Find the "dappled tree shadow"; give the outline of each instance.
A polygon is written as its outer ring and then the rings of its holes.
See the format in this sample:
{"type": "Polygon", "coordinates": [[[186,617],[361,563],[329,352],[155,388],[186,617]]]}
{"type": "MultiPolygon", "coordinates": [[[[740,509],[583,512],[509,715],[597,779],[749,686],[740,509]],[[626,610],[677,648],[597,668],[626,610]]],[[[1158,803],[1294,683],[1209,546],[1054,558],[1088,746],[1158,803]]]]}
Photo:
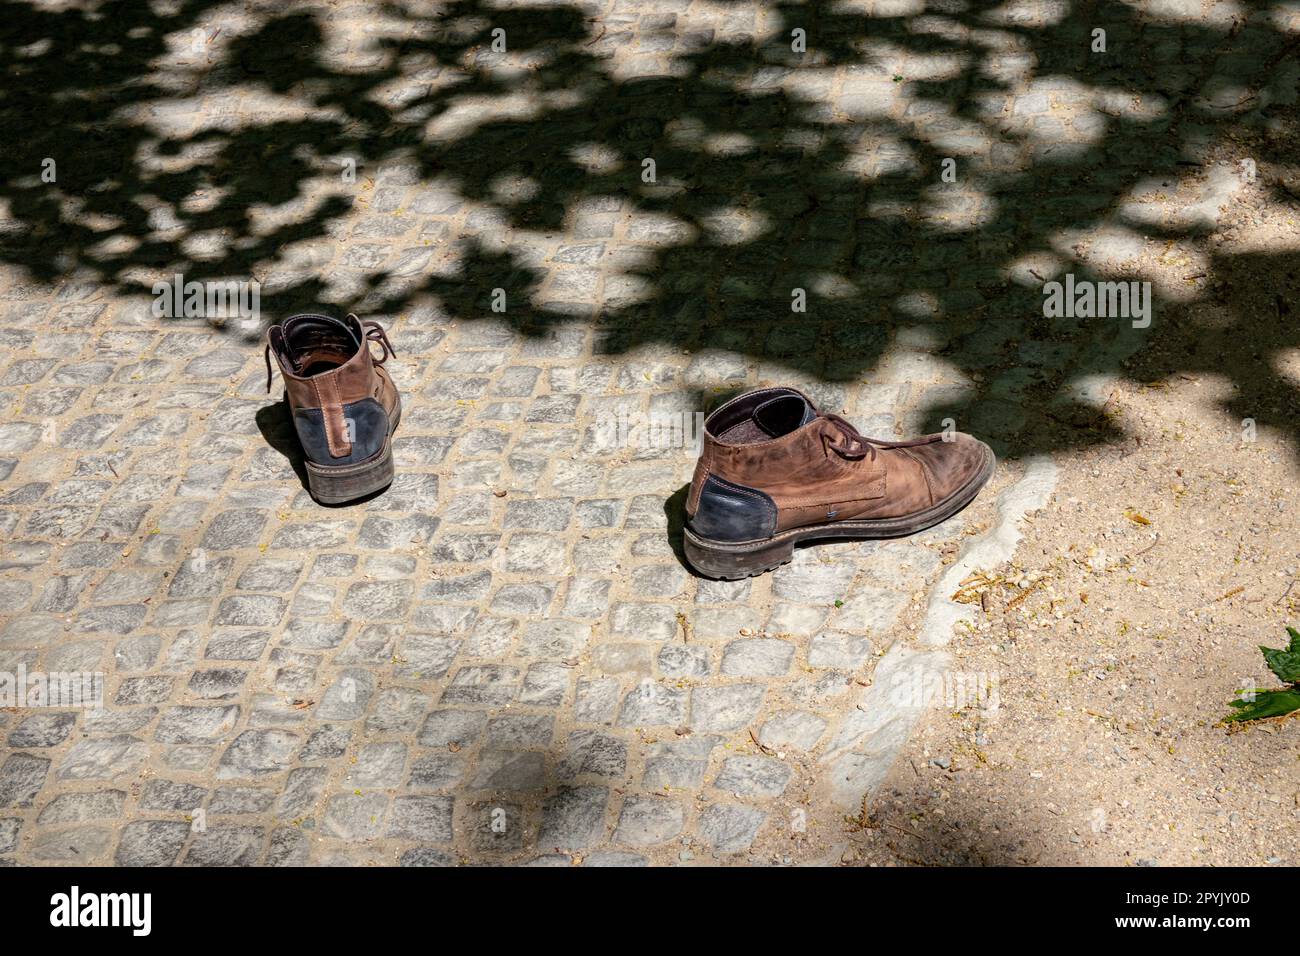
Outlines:
{"type": "Polygon", "coordinates": [[[869,380],[902,330],[969,384],[933,393],[925,415],[931,428],[948,416],[1012,455],[1113,439],[1117,428],[1070,387],[1132,359],[1144,381],[1191,368],[1231,375],[1238,389],[1229,411],[1295,434],[1296,386],[1275,372],[1272,356],[1297,344],[1294,320],[1273,307],[1295,290],[1293,261],[1218,261],[1189,299],[1159,298],[1150,330],[1115,319],[1044,319],[1040,279],[1023,264],[1037,254],[1080,276],[1143,275],[1076,237],[1116,224],[1163,242],[1197,239],[1205,225],[1132,222],[1123,205],[1145,180],[1192,176],[1217,146],[1246,135],[1266,145],[1259,166],[1291,162],[1296,42],[1265,3],[1241,4],[1237,20],[1161,19],[1109,0],[1053,4],[1051,22],[982,4],[937,0],[906,14],[867,14],[827,0],[775,4],[761,34],[718,36],[663,14],[594,24],[575,3],[502,10],[478,1],[371,4],[377,42],[353,60],[341,56],[327,8],[276,9],[184,1],[59,11],[8,2],[0,30],[6,148],[0,259],[42,283],[71,283],[144,297],[158,277],[259,279],[268,321],[304,306],[393,314],[427,301],[457,320],[505,319],[530,336],[576,321],[595,324],[599,350],[615,357],[643,347],[743,352],[767,374],[836,383],[869,380]],[[379,262],[346,258],[343,273],[322,276],[312,245],[392,236],[383,217],[418,221],[464,207],[477,210],[457,237],[439,235],[379,262]],[[583,265],[574,283],[557,282],[529,250],[529,237],[566,234],[561,261],[583,265]],[[615,55],[632,43],[672,53],[668,71],[628,74],[615,55]],[[1204,329],[1190,310],[1198,300],[1223,303],[1233,319],[1204,329]],[[1275,290],[1246,287],[1256,266],[1279,276],[1275,290]],[[595,267],[617,242],[622,253],[615,272],[598,278],[595,267]],[[241,90],[275,106],[218,107],[241,90]],[[842,89],[822,89],[825,67],[844,67],[842,89]],[[427,247],[448,243],[442,267],[432,268],[427,247]],[[807,31],[808,52],[790,50],[793,28],[807,31]],[[1107,53],[1090,51],[1094,28],[1106,29],[1107,53]],[[498,287],[511,304],[504,316],[489,310],[498,287]],[[493,29],[504,30],[509,52],[492,52],[493,29]],[[957,182],[940,180],[946,158],[956,159],[957,182]],[[44,160],[56,161],[57,182],[41,181],[44,160]],[[806,312],[791,312],[794,289],[806,295],[806,312]],[[657,182],[641,180],[644,160],[653,159],[657,182]],[[385,181],[402,187],[404,200],[385,198],[385,181]],[[355,162],[357,184],[340,174],[355,162]]]}

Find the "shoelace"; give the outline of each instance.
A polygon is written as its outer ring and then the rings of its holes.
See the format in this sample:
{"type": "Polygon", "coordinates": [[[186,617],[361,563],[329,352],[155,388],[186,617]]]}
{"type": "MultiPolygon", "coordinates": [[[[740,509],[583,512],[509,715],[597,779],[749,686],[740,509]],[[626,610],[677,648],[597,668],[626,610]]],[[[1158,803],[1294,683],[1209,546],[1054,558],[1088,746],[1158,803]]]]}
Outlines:
{"type": "Polygon", "coordinates": [[[847,443],[828,441],[826,445],[844,457],[851,459],[861,459],[869,455],[873,461],[877,457],[877,448],[890,449],[908,448],[929,444],[939,439],[937,435],[924,436],[919,438],[899,441],[891,441],[863,436],[853,425],[835,413],[822,412],[820,416],[835,425],[842,433],[847,443]]]}
{"type": "Polygon", "coordinates": [[[840,416],[833,413],[823,412],[822,417],[836,426],[841,432],[847,443],[832,441],[827,443],[830,448],[845,458],[857,460],[869,456],[874,460],[877,453],[873,440],[861,435],[853,425],[840,416]]]}
{"type": "MultiPolygon", "coordinates": [[[[373,342],[379,344],[383,350],[383,354],[379,359],[372,358],[375,364],[383,365],[389,357],[396,357],[396,352],[387,336],[384,327],[376,320],[361,320],[354,314],[349,314],[350,318],[356,319],[363,330],[363,344],[373,342]]],[[[273,373],[271,361],[271,345],[269,341],[263,350],[267,373],[267,382],[266,391],[270,392],[273,379],[273,373]]]]}
{"type": "MultiPolygon", "coordinates": [[[[364,336],[367,342],[374,342],[380,344],[383,349],[383,356],[375,360],[375,364],[382,365],[390,357],[396,357],[396,353],[390,342],[382,325],[376,320],[357,320],[363,328],[364,336]]],[[[358,318],[354,315],[349,316],[353,318],[358,318]]]]}

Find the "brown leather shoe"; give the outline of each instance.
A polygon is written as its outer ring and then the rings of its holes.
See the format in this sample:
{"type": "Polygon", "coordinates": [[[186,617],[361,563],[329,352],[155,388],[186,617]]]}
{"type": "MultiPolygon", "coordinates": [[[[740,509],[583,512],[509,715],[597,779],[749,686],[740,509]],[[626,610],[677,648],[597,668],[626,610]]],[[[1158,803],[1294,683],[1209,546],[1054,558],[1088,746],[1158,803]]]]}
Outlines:
{"type": "Polygon", "coordinates": [[[382,364],[394,353],[382,326],[374,320],[361,321],[353,314],[342,320],[323,315],[303,314],[290,317],[281,325],[268,328],[266,351],[268,393],[273,379],[270,358],[273,352],[286,386],[287,398],[304,455],[310,492],[321,503],[336,504],[358,499],[387,487],[394,478],[391,437],[401,418],[400,394],[382,364]],[[383,347],[383,355],[376,359],[370,349],[371,341],[383,347]]]}
{"type": "Polygon", "coordinates": [[[993,473],[996,457],[987,445],[963,433],[935,434],[900,443],[866,438],[840,416],[819,411],[801,392],[791,388],[767,388],[746,393],[720,406],[705,421],[702,453],[695,471],[686,507],[685,554],[699,573],[712,578],[734,579],[761,573],[790,561],[795,543],[819,538],[885,538],[911,534],[941,522],[968,505],[993,473]]]}

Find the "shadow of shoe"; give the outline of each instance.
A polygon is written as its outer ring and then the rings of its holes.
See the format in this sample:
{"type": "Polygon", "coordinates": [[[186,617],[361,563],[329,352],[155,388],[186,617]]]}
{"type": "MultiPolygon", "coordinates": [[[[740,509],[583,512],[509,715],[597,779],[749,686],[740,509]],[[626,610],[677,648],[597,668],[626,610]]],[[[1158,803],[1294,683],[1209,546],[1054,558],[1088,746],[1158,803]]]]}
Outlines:
{"type": "Polygon", "coordinates": [[[683,543],[683,535],[685,519],[685,504],[691,485],[685,484],[664,501],[664,510],[667,520],[667,535],[670,546],[679,563],[694,576],[699,576],[686,559],[683,543]]]}
{"type": "Polygon", "coordinates": [[[286,458],[296,474],[304,490],[309,490],[305,459],[293,423],[288,401],[283,399],[279,402],[260,408],[256,414],[256,422],[267,444],[286,458]]]}

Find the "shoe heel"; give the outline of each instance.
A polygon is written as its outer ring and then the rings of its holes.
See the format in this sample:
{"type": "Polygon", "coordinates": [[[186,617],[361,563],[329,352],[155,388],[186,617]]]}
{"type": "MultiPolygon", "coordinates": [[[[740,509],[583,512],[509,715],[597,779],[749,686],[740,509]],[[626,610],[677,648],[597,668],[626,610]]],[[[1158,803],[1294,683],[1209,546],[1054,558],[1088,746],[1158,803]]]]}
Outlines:
{"type": "Polygon", "coordinates": [[[692,567],[705,577],[724,580],[735,580],[763,573],[788,562],[792,559],[794,545],[792,540],[777,542],[734,545],[715,544],[696,537],[687,530],[683,540],[685,554],[692,567]]]}
{"type": "Polygon", "coordinates": [[[320,466],[309,461],[305,462],[310,493],[317,501],[324,504],[340,504],[359,499],[388,487],[394,479],[394,468],[390,441],[386,441],[379,455],[373,460],[351,465],[335,466],[320,466]]]}

